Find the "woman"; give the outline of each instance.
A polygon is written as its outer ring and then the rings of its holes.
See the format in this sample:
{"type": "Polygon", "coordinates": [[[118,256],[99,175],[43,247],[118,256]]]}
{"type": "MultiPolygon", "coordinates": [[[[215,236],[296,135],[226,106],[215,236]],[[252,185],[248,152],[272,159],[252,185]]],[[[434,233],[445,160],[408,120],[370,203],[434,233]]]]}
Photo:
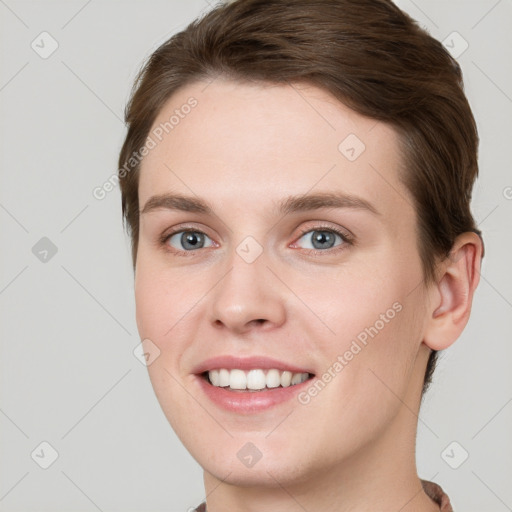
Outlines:
{"type": "Polygon", "coordinates": [[[439,485],[417,477],[415,447],[419,407],[433,375],[438,351],[448,348],[466,327],[477,282],[484,246],[470,210],[471,189],[477,174],[477,130],[463,90],[460,67],[437,42],[389,0],[240,0],[217,7],[155,50],[139,76],[125,114],[128,131],[119,159],[123,214],[132,240],[138,330],[147,352],[159,355],[148,363],[149,377],[166,417],[190,453],[204,469],[206,500],[197,510],[280,511],[452,511],[449,498],[439,485]]]}

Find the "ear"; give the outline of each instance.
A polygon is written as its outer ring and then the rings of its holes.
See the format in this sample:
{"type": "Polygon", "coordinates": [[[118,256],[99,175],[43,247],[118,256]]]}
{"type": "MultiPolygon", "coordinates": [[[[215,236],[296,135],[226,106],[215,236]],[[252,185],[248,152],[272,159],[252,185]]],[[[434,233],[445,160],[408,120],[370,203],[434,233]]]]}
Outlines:
{"type": "Polygon", "coordinates": [[[476,233],[467,232],[458,236],[455,241],[448,257],[439,264],[439,270],[435,283],[431,285],[429,294],[431,298],[429,316],[424,336],[424,343],[433,350],[444,350],[454,343],[461,334],[469,319],[474,292],[478,284],[480,276],[480,268],[483,250],[483,244],[481,239],[476,233]]]}

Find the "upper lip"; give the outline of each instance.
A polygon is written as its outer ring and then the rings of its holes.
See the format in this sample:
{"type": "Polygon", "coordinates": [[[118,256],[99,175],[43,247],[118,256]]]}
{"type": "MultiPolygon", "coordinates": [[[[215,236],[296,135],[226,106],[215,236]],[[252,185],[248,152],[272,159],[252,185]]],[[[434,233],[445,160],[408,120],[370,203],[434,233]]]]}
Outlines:
{"type": "Polygon", "coordinates": [[[252,356],[248,357],[229,355],[222,355],[207,359],[193,368],[193,373],[199,374],[216,369],[239,369],[243,370],[260,369],[276,369],[284,371],[289,371],[293,373],[313,373],[310,369],[264,356],[252,356]]]}

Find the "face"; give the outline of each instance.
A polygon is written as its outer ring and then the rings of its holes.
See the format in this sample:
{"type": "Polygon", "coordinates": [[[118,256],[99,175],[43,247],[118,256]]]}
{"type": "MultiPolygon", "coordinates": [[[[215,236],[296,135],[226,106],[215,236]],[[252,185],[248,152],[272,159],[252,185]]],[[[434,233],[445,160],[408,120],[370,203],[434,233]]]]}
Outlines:
{"type": "Polygon", "coordinates": [[[304,481],[311,475],[360,460],[378,446],[390,450],[391,433],[415,432],[414,414],[401,414],[405,404],[412,408],[419,399],[428,352],[421,340],[427,316],[412,197],[399,179],[401,161],[396,134],[391,127],[355,113],[318,88],[301,85],[248,85],[217,79],[209,85],[203,82],[189,85],[172,96],[161,111],[149,135],[162,132],[161,128],[173,115],[178,117],[152,148],[142,162],[139,187],[140,229],[135,282],[138,331],[152,355],[148,369],[152,385],[166,417],[188,450],[207,473],[237,484],[268,484],[304,481]]]}

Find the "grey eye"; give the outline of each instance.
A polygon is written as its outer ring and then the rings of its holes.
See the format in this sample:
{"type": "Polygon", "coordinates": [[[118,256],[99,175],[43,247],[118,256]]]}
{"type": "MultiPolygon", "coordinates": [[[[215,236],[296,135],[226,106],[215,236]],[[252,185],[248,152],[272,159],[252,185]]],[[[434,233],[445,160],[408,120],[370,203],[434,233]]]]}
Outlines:
{"type": "Polygon", "coordinates": [[[178,250],[184,250],[188,251],[196,249],[200,249],[205,247],[205,240],[207,239],[211,241],[208,236],[203,233],[199,231],[181,231],[176,233],[169,237],[168,243],[178,250]],[[178,245],[179,246],[173,245],[173,242],[178,245]]]}
{"type": "Polygon", "coordinates": [[[323,230],[312,230],[302,235],[301,239],[304,238],[309,245],[302,248],[320,250],[321,249],[329,249],[334,247],[335,241],[337,236],[343,243],[342,237],[338,234],[330,230],[321,229],[323,230]]]}

